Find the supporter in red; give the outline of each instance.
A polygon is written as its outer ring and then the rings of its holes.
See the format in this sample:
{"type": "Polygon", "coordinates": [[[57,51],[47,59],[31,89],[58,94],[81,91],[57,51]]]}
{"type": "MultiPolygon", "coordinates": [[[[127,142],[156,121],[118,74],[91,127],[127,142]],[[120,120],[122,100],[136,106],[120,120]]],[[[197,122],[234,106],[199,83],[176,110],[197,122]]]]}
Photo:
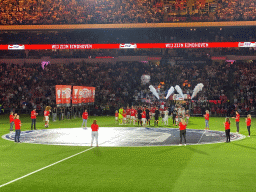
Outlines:
{"type": "Polygon", "coordinates": [[[215,107],[213,105],[211,109],[211,114],[214,115],[215,113],[215,107]]]}
{"type": "Polygon", "coordinates": [[[94,139],[95,137],[96,141],[97,148],[98,146],[98,134],[99,126],[97,125],[97,121],[95,120],[93,120],[93,124],[91,126],[92,133],[91,137],[92,135],[91,143],[91,147],[92,147],[94,139]]]}
{"type": "Polygon", "coordinates": [[[13,112],[11,112],[9,117],[10,123],[10,133],[14,132],[13,131],[14,119],[14,117],[13,112]]]}
{"type": "Polygon", "coordinates": [[[184,145],[186,145],[186,127],[187,125],[184,119],[181,119],[181,122],[179,123],[180,135],[180,145],[182,145],[182,137],[184,137],[184,145]]]}
{"type": "Polygon", "coordinates": [[[220,116],[220,108],[218,106],[216,110],[217,116],[220,116]]]}
{"type": "Polygon", "coordinates": [[[220,113],[223,118],[224,115],[224,110],[225,109],[221,108],[220,113]]]}
{"type": "Polygon", "coordinates": [[[85,110],[82,115],[83,122],[82,123],[82,128],[83,126],[84,125],[85,125],[84,128],[88,127],[87,126],[88,113],[86,109],[85,110]]]}
{"type": "Polygon", "coordinates": [[[234,118],[235,118],[236,121],[237,133],[239,133],[239,127],[240,117],[240,113],[239,115],[238,111],[236,111],[236,117],[231,117],[234,118]]]}
{"type": "Polygon", "coordinates": [[[20,143],[20,132],[21,122],[19,118],[19,115],[17,115],[14,121],[15,127],[15,142],[20,143]]]}
{"type": "Polygon", "coordinates": [[[225,121],[224,125],[225,127],[226,138],[226,142],[230,142],[230,122],[229,118],[226,118],[225,121]]]}
{"type": "Polygon", "coordinates": [[[31,112],[31,118],[32,122],[31,126],[31,130],[33,130],[33,124],[34,126],[34,130],[36,130],[36,117],[38,114],[37,112],[36,114],[36,109],[33,109],[31,112]]]}
{"type": "Polygon", "coordinates": [[[209,131],[209,112],[210,111],[206,110],[206,114],[204,115],[205,119],[205,130],[207,130],[208,129],[209,131]]]}
{"type": "Polygon", "coordinates": [[[250,133],[251,121],[251,116],[252,115],[248,114],[246,119],[246,123],[248,132],[248,137],[250,137],[250,133]]]}

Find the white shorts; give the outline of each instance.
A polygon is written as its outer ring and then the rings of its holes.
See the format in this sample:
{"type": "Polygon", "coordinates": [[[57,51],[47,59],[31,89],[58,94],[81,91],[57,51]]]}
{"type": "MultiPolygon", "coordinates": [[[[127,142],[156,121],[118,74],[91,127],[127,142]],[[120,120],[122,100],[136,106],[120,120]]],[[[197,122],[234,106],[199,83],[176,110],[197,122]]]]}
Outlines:
{"type": "Polygon", "coordinates": [[[142,124],[146,124],[146,118],[142,118],[142,124]]]}
{"type": "Polygon", "coordinates": [[[155,115],[155,113],[152,113],[153,118],[155,115]]]}
{"type": "Polygon", "coordinates": [[[131,119],[134,120],[135,120],[135,116],[131,116],[131,119]]]}
{"type": "Polygon", "coordinates": [[[45,121],[49,121],[49,116],[45,116],[45,121]]]}
{"type": "Polygon", "coordinates": [[[126,118],[123,118],[123,121],[126,121],[126,118]]]}
{"type": "Polygon", "coordinates": [[[130,119],[130,115],[125,116],[128,118],[126,119],[130,119]]]}
{"type": "Polygon", "coordinates": [[[115,120],[118,121],[118,117],[115,117],[115,120]]]}

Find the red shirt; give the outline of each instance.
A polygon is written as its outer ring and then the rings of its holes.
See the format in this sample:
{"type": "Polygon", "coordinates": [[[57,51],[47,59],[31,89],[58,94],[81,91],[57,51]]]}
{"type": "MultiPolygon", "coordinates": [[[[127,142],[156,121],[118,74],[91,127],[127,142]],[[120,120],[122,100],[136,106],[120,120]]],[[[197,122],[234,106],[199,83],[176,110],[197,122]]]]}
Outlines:
{"type": "Polygon", "coordinates": [[[144,110],[142,113],[142,118],[146,118],[146,112],[144,110]]]}
{"type": "Polygon", "coordinates": [[[129,115],[130,115],[131,109],[126,109],[126,114],[129,115]]]}
{"type": "Polygon", "coordinates": [[[48,111],[44,111],[44,116],[49,116],[50,112],[48,111]]]}
{"type": "Polygon", "coordinates": [[[240,120],[240,116],[241,115],[237,114],[235,120],[236,118],[236,122],[239,122],[240,120]]]}
{"type": "Polygon", "coordinates": [[[225,123],[225,130],[231,129],[230,128],[230,123],[226,122],[225,123]]]}
{"type": "Polygon", "coordinates": [[[181,130],[185,130],[186,129],[186,125],[183,125],[180,121],[179,126],[180,131],[181,130]]]}
{"type": "Polygon", "coordinates": [[[12,115],[9,116],[10,122],[10,123],[14,121],[14,116],[12,115]]]}
{"type": "Polygon", "coordinates": [[[118,117],[118,112],[116,112],[115,115],[115,117],[118,117]]]}
{"type": "Polygon", "coordinates": [[[82,115],[83,119],[88,119],[88,113],[86,112],[85,111],[82,115]]]}
{"type": "Polygon", "coordinates": [[[36,119],[36,112],[35,111],[31,111],[31,119],[36,119]]]}
{"type": "Polygon", "coordinates": [[[124,112],[123,117],[124,118],[126,118],[126,114],[124,112]]]}
{"type": "Polygon", "coordinates": [[[131,109],[131,116],[135,116],[136,110],[135,109],[131,109]]]}
{"type": "Polygon", "coordinates": [[[251,124],[251,119],[249,118],[247,118],[246,122],[247,126],[250,126],[251,124]]]}
{"type": "Polygon", "coordinates": [[[15,119],[14,122],[15,126],[15,130],[20,130],[21,125],[21,121],[19,119],[15,119]]]}
{"type": "Polygon", "coordinates": [[[205,120],[208,120],[209,122],[209,114],[205,114],[205,120]]]}
{"type": "Polygon", "coordinates": [[[91,127],[92,131],[98,131],[99,127],[97,124],[92,124],[91,127]]]}

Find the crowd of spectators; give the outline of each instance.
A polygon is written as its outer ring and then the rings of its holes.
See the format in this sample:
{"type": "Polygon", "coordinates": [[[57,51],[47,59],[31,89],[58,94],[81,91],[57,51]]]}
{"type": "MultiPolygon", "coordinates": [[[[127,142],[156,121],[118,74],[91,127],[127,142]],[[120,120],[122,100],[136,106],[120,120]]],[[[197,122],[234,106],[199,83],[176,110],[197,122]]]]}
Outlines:
{"type": "Polygon", "coordinates": [[[2,0],[0,4],[0,24],[7,25],[50,24],[99,24],[132,23],[151,23],[174,22],[185,22],[190,21],[194,22],[203,21],[216,21],[255,20],[256,14],[256,5],[254,0],[224,0],[208,2],[204,0],[196,1],[194,3],[188,0],[163,1],[159,0],[76,0],[2,0]]]}
{"type": "Polygon", "coordinates": [[[43,109],[45,105],[55,106],[55,85],[92,86],[96,87],[95,106],[103,108],[107,105],[113,108],[117,108],[121,106],[146,104],[155,103],[156,99],[149,90],[148,86],[151,84],[157,88],[161,82],[165,82],[159,87],[162,100],[170,86],[180,85],[184,93],[192,95],[194,87],[199,83],[203,83],[205,88],[194,98],[191,111],[196,114],[199,114],[202,107],[214,108],[213,112],[220,110],[244,110],[253,112],[256,104],[255,89],[256,68],[254,63],[249,64],[245,63],[232,64],[228,63],[215,63],[204,65],[176,65],[153,63],[131,62],[118,62],[116,63],[99,63],[95,64],[85,63],[72,63],[67,65],[57,64],[47,65],[43,70],[40,64],[26,64],[22,65],[6,64],[0,64],[0,96],[1,94],[0,103],[7,110],[13,109],[24,110],[31,109],[35,107],[39,110],[43,109]],[[150,76],[150,82],[145,84],[141,82],[141,76],[146,74],[150,76]]]}

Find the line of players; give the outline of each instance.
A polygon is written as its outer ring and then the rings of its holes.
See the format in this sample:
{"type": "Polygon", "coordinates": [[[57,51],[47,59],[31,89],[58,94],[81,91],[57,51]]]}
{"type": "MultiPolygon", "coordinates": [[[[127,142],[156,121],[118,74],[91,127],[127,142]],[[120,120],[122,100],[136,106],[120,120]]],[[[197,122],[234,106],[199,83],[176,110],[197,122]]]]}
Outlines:
{"type": "Polygon", "coordinates": [[[163,105],[162,104],[159,108],[155,106],[153,107],[132,106],[130,109],[128,105],[126,109],[125,110],[122,106],[119,110],[116,110],[115,115],[115,119],[116,123],[119,123],[119,125],[133,124],[134,126],[137,122],[139,126],[150,126],[150,121],[154,119],[154,126],[158,126],[160,118],[162,119],[162,124],[166,125],[167,127],[169,124],[169,120],[168,122],[169,117],[172,117],[173,121],[173,127],[174,125],[178,126],[178,125],[181,120],[182,119],[186,119],[186,124],[188,124],[188,121],[190,117],[189,110],[186,111],[184,107],[180,106],[176,106],[176,107],[172,112],[170,115],[168,108],[163,105]]]}

